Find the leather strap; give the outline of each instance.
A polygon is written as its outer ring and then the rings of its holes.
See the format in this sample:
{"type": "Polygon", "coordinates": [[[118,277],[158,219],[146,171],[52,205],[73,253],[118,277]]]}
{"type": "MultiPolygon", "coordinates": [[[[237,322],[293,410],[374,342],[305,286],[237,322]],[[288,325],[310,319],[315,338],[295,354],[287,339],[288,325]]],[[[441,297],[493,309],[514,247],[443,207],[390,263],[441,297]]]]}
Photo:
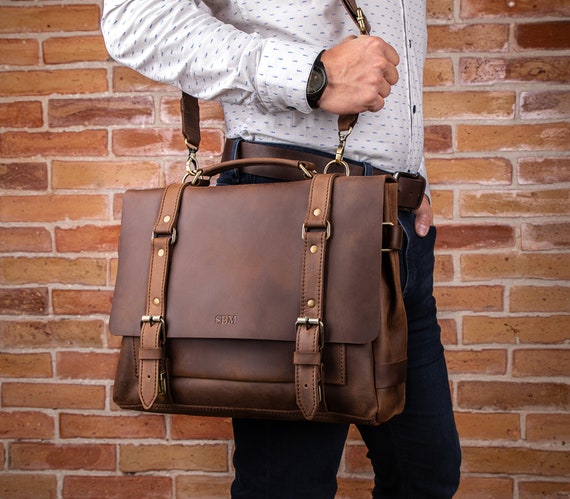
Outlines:
{"type": "Polygon", "coordinates": [[[146,410],[150,409],[157,399],[165,402],[168,398],[166,363],[164,352],[164,346],[166,339],[166,297],[171,249],[176,239],[176,226],[182,194],[187,184],[171,184],[165,188],[158,215],[152,235],[150,267],[149,271],[146,312],[141,319],[140,346],[138,354],[139,358],[139,395],[142,405],[146,410]]]}
{"type": "Polygon", "coordinates": [[[296,324],[296,349],[294,357],[296,392],[296,403],[307,420],[313,419],[321,403],[325,403],[324,399],[322,361],[322,350],[324,343],[324,325],[322,321],[324,309],[324,275],[327,239],[331,236],[330,215],[332,188],[337,174],[322,174],[312,178],[308,205],[303,228],[304,247],[302,269],[300,301],[300,315],[296,324]]]}

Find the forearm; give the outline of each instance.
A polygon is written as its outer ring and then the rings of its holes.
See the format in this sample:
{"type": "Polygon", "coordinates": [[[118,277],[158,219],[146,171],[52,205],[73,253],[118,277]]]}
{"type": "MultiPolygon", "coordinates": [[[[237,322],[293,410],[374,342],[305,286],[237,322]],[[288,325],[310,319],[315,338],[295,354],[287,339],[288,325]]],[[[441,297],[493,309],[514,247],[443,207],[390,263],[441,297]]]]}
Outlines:
{"type": "Polygon", "coordinates": [[[255,33],[246,33],[215,18],[202,2],[184,1],[156,2],[152,0],[105,0],[102,28],[108,51],[113,58],[152,79],[173,85],[199,98],[256,106],[266,111],[280,111],[292,107],[308,112],[304,96],[306,80],[312,61],[319,51],[318,47],[297,46],[291,42],[281,42],[274,39],[266,39],[255,33]],[[288,68],[276,65],[275,60],[287,54],[297,65],[299,73],[284,78],[288,68]]]}

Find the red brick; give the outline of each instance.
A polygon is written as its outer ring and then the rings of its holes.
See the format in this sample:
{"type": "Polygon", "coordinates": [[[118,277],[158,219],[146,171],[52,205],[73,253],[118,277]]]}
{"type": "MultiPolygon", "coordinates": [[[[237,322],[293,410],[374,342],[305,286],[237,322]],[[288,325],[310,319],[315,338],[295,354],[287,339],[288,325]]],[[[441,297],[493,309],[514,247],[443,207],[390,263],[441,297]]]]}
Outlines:
{"type": "Polygon", "coordinates": [[[521,438],[520,419],[520,415],[513,413],[485,413],[455,412],[455,418],[459,434],[463,440],[499,440],[516,441],[521,438]]]}
{"type": "Polygon", "coordinates": [[[453,0],[428,0],[426,8],[427,14],[428,19],[451,19],[453,12],[453,0]]]}
{"type": "Polygon", "coordinates": [[[56,37],[45,40],[42,45],[45,64],[61,64],[79,62],[106,61],[109,57],[102,36],[74,36],[72,37],[56,37]]]}
{"type": "Polygon", "coordinates": [[[427,168],[429,180],[431,185],[442,184],[462,184],[475,183],[483,185],[510,185],[512,181],[512,166],[509,160],[505,158],[427,158],[427,168]]]}
{"type": "Polygon", "coordinates": [[[156,415],[124,416],[106,416],[75,414],[61,414],[59,423],[60,435],[63,438],[109,439],[166,438],[166,429],[164,416],[156,415]]]}
{"type": "Polygon", "coordinates": [[[88,320],[84,321],[60,319],[51,321],[29,321],[20,319],[16,321],[0,321],[0,345],[9,348],[40,348],[53,347],[96,348],[102,346],[102,335],[104,328],[104,323],[100,320],[88,320]]]}
{"type": "Polygon", "coordinates": [[[0,136],[0,153],[5,157],[30,157],[38,155],[45,156],[61,156],[65,157],[84,156],[104,156],[107,152],[107,130],[86,130],[75,132],[68,131],[52,132],[37,132],[33,133],[19,132],[6,132],[0,136]]]}
{"type": "Polygon", "coordinates": [[[29,473],[22,474],[12,473],[4,473],[0,475],[0,496],[8,499],[53,499],[57,497],[58,484],[56,475],[36,475],[29,473]]]}
{"type": "Polygon", "coordinates": [[[166,471],[179,470],[190,471],[223,472],[228,471],[227,452],[227,446],[220,444],[199,444],[189,445],[166,444],[162,445],[120,445],[120,470],[124,473],[166,470],[166,471]]]}
{"type": "Polygon", "coordinates": [[[77,290],[57,289],[52,292],[54,313],[60,315],[80,315],[103,314],[107,315],[110,313],[112,296],[112,291],[102,290],[77,290]]]}
{"type": "Polygon", "coordinates": [[[566,189],[555,189],[551,190],[536,190],[487,192],[483,191],[473,192],[466,191],[461,193],[460,202],[460,211],[462,216],[520,217],[543,216],[561,216],[570,214],[570,192],[566,189]]]}
{"type": "Polygon", "coordinates": [[[436,87],[441,86],[448,87],[454,84],[454,67],[451,59],[445,58],[446,59],[438,58],[428,58],[425,63],[423,78],[423,83],[425,87],[436,87]]]}
{"type": "Polygon", "coordinates": [[[517,24],[515,28],[515,39],[518,47],[522,49],[539,50],[561,50],[570,48],[570,39],[569,35],[570,29],[570,21],[560,21],[558,22],[541,22],[517,24]]]}
{"type": "Polygon", "coordinates": [[[0,227],[0,252],[5,253],[24,251],[28,253],[41,252],[49,251],[52,249],[51,234],[45,227],[0,227]]]}
{"type": "MultiPolygon", "coordinates": [[[[176,129],[156,129],[122,129],[113,131],[113,152],[118,156],[155,156],[174,155],[186,158],[187,150],[180,130],[176,129]]],[[[214,155],[220,155],[223,147],[223,136],[221,130],[202,130],[202,136],[200,149],[203,154],[207,152],[214,155]]]]}
{"type": "Polygon", "coordinates": [[[570,280],[570,261],[567,254],[540,254],[496,253],[486,255],[478,254],[465,254],[460,256],[462,280],[481,280],[527,278],[570,280]]]}
{"type": "Polygon", "coordinates": [[[449,90],[436,92],[432,91],[423,93],[424,101],[424,116],[427,120],[456,119],[491,119],[489,118],[501,119],[512,118],[514,115],[515,101],[515,94],[512,92],[451,92],[449,90]]]}
{"type": "Polygon", "coordinates": [[[570,247],[570,223],[526,223],[522,224],[522,248],[525,250],[536,250],[545,249],[566,248],[570,247]]]}
{"type": "Polygon", "coordinates": [[[468,310],[473,311],[498,311],[503,309],[503,286],[481,286],[437,286],[434,291],[437,301],[438,309],[442,311],[448,311],[459,310],[464,311],[468,310]]]}
{"type": "Polygon", "coordinates": [[[53,469],[76,470],[88,470],[109,471],[114,470],[116,465],[115,446],[108,444],[69,444],[21,443],[16,442],[11,445],[10,452],[10,468],[21,470],[46,470],[53,469]]]}
{"type": "Polygon", "coordinates": [[[518,486],[520,495],[519,497],[523,497],[527,499],[544,498],[561,498],[570,496],[570,481],[561,482],[557,481],[548,482],[537,479],[536,481],[521,481],[518,486]]]}
{"type": "Polygon", "coordinates": [[[38,96],[54,94],[81,94],[107,91],[108,86],[105,69],[85,69],[77,68],[75,69],[20,71],[3,72],[0,81],[0,95],[7,96],[38,96]]]}
{"type": "Polygon", "coordinates": [[[2,386],[2,406],[7,407],[26,407],[56,409],[103,409],[105,405],[106,394],[104,386],[86,385],[59,383],[26,383],[4,382],[2,386]]]}
{"type": "Polygon", "coordinates": [[[172,481],[171,477],[147,476],[73,476],[65,475],[63,482],[63,499],[124,499],[128,497],[132,497],[138,499],[172,499],[174,496],[172,489],[172,481]]]}
{"type": "Polygon", "coordinates": [[[560,414],[553,414],[543,413],[541,414],[528,414],[526,418],[526,439],[531,442],[542,442],[559,444],[564,446],[570,438],[570,416],[568,413],[560,414]]]}
{"type": "Polygon", "coordinates": [[[570,118],[570,91],[544,91],[540,90],[538,91],[522,92],[520,105],[521,111],[521,116],[526,119],[547,119],[570,118]]]}
{"type": "Polygon", "coordinates": [[[514,2],[510,2],[493,0],[462,0],[460,13],[462,18],[501,17],[532,17],[555,16],[566,16],[570,15],[570,7],[565,0],[542,0],[539,2],[531,0],[519,0],[514,2]]]}
{"type": "Polygon", "coordinates": [[[464,25],[454,24],[452,25],[432,25],[428,26],[428,53],[441,52],[491,52],[504,51],[508,48],[509,26],[505,24],[466,24],[464,25]]]}
{"type": "Polygon", "coordinates": [[[570,158],[560,157],[544,157],[540,158],[523,158],[518,161],[518,179],[520,184],[549,184],[570,182],[570,158]]]}
{"type": "Polygon", "coordinates": [[[438,250],[477,249],[483,249],[513,247],[515,243],[515,231],[513,227],[509,225],[481,224],[464,224],[439,224],[437,228],[437,239],[436,246],[438,250]]]}
{"type": "Polygon", "coordinates": [[[466,447],[462,449],[463,456],[462,469],[468,473],[483,473],[524,475],[555,476],[567,476],[570,468],[570,453],[566,452],[523,448],[505,448],[484,446],[486,447],[466,447]]]}
{"type": "Polygon", "coordinates": [[[233,480],[233,476],[218,476],[184,475],[176,476],[176,488],[178,497],[209,499],[230,499],[230,487],[233,480]]]}
{"type": "Polygon", "coordinates": [[[79,161],[52,161],[52,188],[57,189],[80,189],[92,191],[96,189],[126,189],[158,187],[160,183],[161,169],[159,163],[146,161],[99,161],[95,162],[79,161]]]}
{"type": "Polygon", "coordinates": [[[48,292],[47,288],[38,287],[40,288],[0,288],[0,314],[5,315],[20,315],[24,314],[39,315],[43,315],[48,313],[48,292]]]}
{"type": "Polygon", "coordinates": [[[52,376],[51,355],[48,353],[0,353],[0,377],[9,378],[48,378],[52,376]]]}
{"type": "Polygon", "coordinates": [[[431,153],[438,153],[451,152],[452,148],[452,134],[451,127],[447,125],[431,125],[425,127],[424,138],[424,151],[431,153]]]}
{"type": "Polygon", "coordinates": [[[514,488],[512,479],[506,478],[462,476],[458,491],[453,499],[503,499],[513,497],[513,492],[514,488]]]}
{"type": "Polygon", "coordinates": [[[526,286],[522,285],[511,288],[510,297],[510,312],[570,312],[570,287],[562,286],[526,286]]]}
{"type": "Polygon", "coordinates": [[[454,267],[453,260],[451,255],[437,255],[435,260],[434,277],[435,282],[441,283],[444,282],[452,282],[454,275],[454,267]]]}
{"type": "Polygon", "coordinates": [[[0,39],[0,65],[26,66],[35,65],[39,63],[39,44],[37,40],[33,39],[6,39],[0,39]]]}
{"type": "MultiPolygon", "coordinates": [[[[40,412],[32,412],[24,411],[12,412],[2,411],[0,414],[0,438],[5,439],[53,439],[55,435],[55,430],[54,419],[47,414],[40,412]]],[[[2,491],[0,484],[0,497],[2,491]]]]}
{"type": "Polygon", "coordinates": [[[58,377],[62,379],[99,379],[104,380],[109,379],[113,379],[116,371],[118,356],[116,353],[97,353],[91,352],[87,353],[77,352],[57,352],[56,359],[58,377]]]}
{"type": "Polygon", "coordinates": [[[513,82],[519,83],[528,82],[566,83],[570,77],[570,57],[551,57],[489,58],[467,58],[460,58],[459,66],[460,83],[473,85],[513,82]]]}
{"type": "Polygon", "coordinates": [[[567,325],[569,316],[563,315],[552,315],[544,317],[513,317],[505,316],[501,317],[467,316],[463,317],[463,343],[467,345],[472,344],[484,344],[488,343],[507,344],[564,344],[568,339],[567,325]]]}
{"type": "Polygon", "coordinates": [[[65,220],[102,220],[108,218],[108,212],[107,197],[102,195],[45,195],[40,196],[4,196],[0,198],[0,221],[7,222],[55,222],[65,220]]]}
{"type": "Polygon", "coordinates": [[[135,125],[146,125],[154,123],[154,106],[152,97],[148,96],[96,98],[85,99],[81,98],[71,99],[50,99],[48,107],[48,118],[50,127],[124,125],[128,124],[135,125]]]}
{"type": "Polygon", "coordinates": [[[43,126],[43,114],[41,101],[17,101],[0,104],[0,122],[7,128],[37,128],[43,126]]]}
{"type": "Polygon", "coordinates": [[[435,218],[451,219],[453,217],[453,213],[454,195],[453,191],[431,190],[431,198],[433,213],[435,218]]]}
{"type": "MultiPolygon", "coordinates": [[[[150,79],[131,69],[123,66],[113,68],[113,91],[118,92],[175,92],[174,88],[165,84],[159,83],[150,79]]],[[[177,96],[181,95],[178,91],[177,96]]]]}
{"type": "Polygon", "coordinates": [[[373,482],[371,479],[355,478],[343,478],[338,479],[338,490],[335,496],[336,499],[368,499],[372,496],[373,482]]]}
{"type": "Polygon", "coordinates": [[[565,349],[518,349],[513,352],[513,377],[570,377],[570,351],[565,349]]]}
{"type": "Polygon", "coordinates": [[[344,454],[345,464],[345,472],[352,474],[370,474],[372,471],[372,467],[370,461],[366,456],[367,450],[366,446],[359,442],[358,444],[350,444],[345,446],[344,454]]]}
{"type": "Polygon", "coordinates": [[[56,246],[58,253],[87,251],[104,252],[116,252],[117,248],[120,229],[119,225],[106,226],[87,225],[71,228],[56,228],[55,232],[56,246]]]}
{"type": "Polygon", "coordinates": [[[29,284],[38,283],[42,284],[53,283],[96,285],[104,285],[106,281],[106,261],[102,259],[81,258],[73,259],[53,257],[37,257],[31,258],[18,257],[14,258],[0,258],[0,283],[9,284],[29,284]]]}
{"type": "Polygon", "coordinates": [[[563,383],[544,383],[497,381],[459,381],[458,386],[457,399],[458,407],[463,409],[513,411],[543,409],[558,410],[567,410],[570,406],[570,385],[563,383]]]}
{"type": "Polygon", "coordinates": [[[440,318],[439,322],[441,329],[441,333],[442,343],[445,345],[455,345],[458,343],[457,336],[457,325],[455,319],[446,319],[440,318]]]}
{"type": "Polygon", "coordinates": [[[229,418],[219,418],[203,417],[180,415],[172,415],[171,431],[173,439],[190,440],[230,440],[232,436],[231,422],[229,418]]]}
{"type": "Polygon", "coordinates": [[[3,6],[0,10],[0,32],[10,33],[48,32],[63,31],[95,31],[99,29],[100,11],[98,5],[43,5],[45,6],[22,7],[3,6]]]}
{"type": "Polygon", "coordinates": [[[451,374],[506,374],[507,358],[507,354],[505,350],[447,350],[446,355],[448,369],[451,374]]]}
{"type": "Polygon", "coordinates": [[[25,190],[38,190],[42,191],[47,189],[48,185],[48,180],[47,165],[43,162],[28,162],[24,163],[0,163],[0,189],[25,190]]]}
{"type": "Polygon", "coordinates": [[[564,151],[570,142],[570,123],[549,123],[545,124],[507,125],[457,125],[457,151],[464,152],[480,151],[483,146],[488,151],[553,151],[557,150],[564,151]]]}

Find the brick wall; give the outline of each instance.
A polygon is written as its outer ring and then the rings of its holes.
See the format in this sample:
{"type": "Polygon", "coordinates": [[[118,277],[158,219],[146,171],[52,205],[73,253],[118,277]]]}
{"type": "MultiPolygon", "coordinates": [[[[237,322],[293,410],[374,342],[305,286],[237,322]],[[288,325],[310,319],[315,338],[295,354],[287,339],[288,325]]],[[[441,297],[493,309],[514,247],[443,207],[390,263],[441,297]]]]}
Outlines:
{"type": "MultiPolygon", "coordinates": [[[[114,281],[121,195],[125,188],[156,186],[180,178],[185,153],[179,130],[178,91],[153,83],[109,60],[98,29],[101,0],[3,1],[0,6],[0,190],[0,498],[144,497],[228,498],[232,444],[229,420],[134,414],[119,411],[109,400],[119,341],[109,335],[106,325],[114,281]]],[[[429,55],[425,73],[426,151],[439,233],[437,255],[436,288],[464,457],[461,498],[556,497],[570,495],[569,413],[570,247],[570,3],[566,0],[429,0],[429,55]]],[[[352,430],[342,465],[339,497],[355,499],[369,497],[371,475],[363,444],[352,430]]],[[[204,104],[202,162],[219,158],[224,130],[220,107],[204,104]]]]}

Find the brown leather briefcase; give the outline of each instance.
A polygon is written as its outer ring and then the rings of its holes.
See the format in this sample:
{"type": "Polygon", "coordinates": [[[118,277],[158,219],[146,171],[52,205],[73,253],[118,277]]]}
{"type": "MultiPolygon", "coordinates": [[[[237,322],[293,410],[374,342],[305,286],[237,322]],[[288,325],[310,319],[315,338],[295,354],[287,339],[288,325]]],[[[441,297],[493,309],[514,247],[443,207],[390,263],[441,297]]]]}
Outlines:
{"type": "Polygon", "coordinates": [[[354,177],[336,174],[312,174],[312,165],[289,160],[257,159],[228,162],[193,172],[187,182],[160,189],[129,191],[124,195],[117,278],[110,321],[111,333],[123,337],[113,396],[121,408],[166,413],[380,424],[404,409],[407,330],[399,280],[398,253],[402,235],[397,220],[397,183],[389,176],[354,177]],[[301,169],[307,180],[266,184],[207,187],[209,177],[226,170],[263,163],[274,168],[301,169]]]}

